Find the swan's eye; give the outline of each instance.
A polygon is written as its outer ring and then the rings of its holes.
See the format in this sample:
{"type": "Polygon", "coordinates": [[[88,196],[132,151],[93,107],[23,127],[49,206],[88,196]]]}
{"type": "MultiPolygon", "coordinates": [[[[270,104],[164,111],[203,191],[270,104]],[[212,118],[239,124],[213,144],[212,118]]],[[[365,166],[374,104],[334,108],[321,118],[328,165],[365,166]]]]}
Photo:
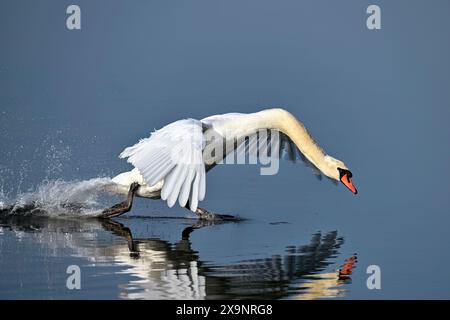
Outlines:
{"type": "Polygon", "coordinates": [[[337,168],[338,171],[340,175],[340,180],[343,176],[347,175],[348,178],[352,178],[352,173],[347,169],[337,168]]]}

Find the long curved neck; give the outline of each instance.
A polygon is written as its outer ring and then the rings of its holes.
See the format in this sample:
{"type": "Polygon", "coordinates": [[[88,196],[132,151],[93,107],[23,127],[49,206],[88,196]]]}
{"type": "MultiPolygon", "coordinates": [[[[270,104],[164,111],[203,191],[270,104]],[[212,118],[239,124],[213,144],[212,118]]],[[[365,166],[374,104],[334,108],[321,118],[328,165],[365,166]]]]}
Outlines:
{"type": "Polygon", "coordinates": [[[276,108],[278,109],[270,109],[264,110],[258,113],[261,122],[266,124],[268,128],[276,129],[287,135],[291,139],[306,158],[322,171],[326,170],[326,165],[324,159],[326,154],[314,140],[305,127],[305,126],[290,113],[286,110],[276,108]]]}

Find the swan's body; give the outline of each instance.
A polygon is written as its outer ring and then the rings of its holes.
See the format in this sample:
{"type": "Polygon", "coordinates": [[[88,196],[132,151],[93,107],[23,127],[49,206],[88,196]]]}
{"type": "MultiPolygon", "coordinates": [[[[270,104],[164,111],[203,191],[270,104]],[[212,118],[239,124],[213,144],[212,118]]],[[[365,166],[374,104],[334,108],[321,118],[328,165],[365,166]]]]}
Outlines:
{"type": "Polygon", "coordinates": [[[116,185],[108,186],[110,190],[125,194],[128,190],[131,183],[135,182],[139,183],[140,186],[135,195],[140,197],[147,198],[156,198],[158,197],[163,185],[163,180],[152,186],[148,186],[141,174],[139,172],[137,168],[134,168],[132,171],[124,172],[114,177],[112,180],[116,185]]]}
{"type": "Polygon", "coordinates": [[[182,207],[186,206],[196,213],[198,202],[204,200],[206,189],[206,172],[213,167],[226,156],[226,151],[222,154],[212,154],[205,151],[214,143],[206,138],[211,131],[222,138],[227,146],[231,144],[237,147],[244,137],[250,136],[261,129],[274,130],[281,133],[282,148],[288,146],[309,162],[328,178],[343,182],[352,192],[357,193],[351,181],[351,173],[343,162],[328,155],[318,145],[311,136],[303,124],[288,112],[282,109],[268,109],[258,112],[249,114],[233,113],[211,116],[201,120],[189,119],[176,121],[152,133],[150,137],[142,140],[133,146],[126,148],[119,157],[127,159],[135,168],[128,172],[122,173],[111,179],[114,183],[110,190],[117,192],[128,193],[131,183],[136,182],[141,185],[136,192],[136,196],[165,200],[171,208],[177,200],[182,207]]]}

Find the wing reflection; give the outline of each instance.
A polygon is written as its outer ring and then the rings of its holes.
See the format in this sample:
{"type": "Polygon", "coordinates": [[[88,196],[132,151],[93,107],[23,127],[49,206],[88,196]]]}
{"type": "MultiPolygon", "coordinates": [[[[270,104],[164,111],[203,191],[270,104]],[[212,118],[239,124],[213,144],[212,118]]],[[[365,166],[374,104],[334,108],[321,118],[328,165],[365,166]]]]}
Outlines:
{"type": "MultiPolygon", "coordinates": [[[[350,276],[356,263],[356,256],[347,259],[341,269],[335,272],[329,271],[344,241],[335,231],[324,234],[318,233],[312,235],[309,244],[286,246],[284,252],[259,259],[248,259],[222,264],[201,261],[198,252],[192,249],[192,244],[189,238],[190,234],[197,229],[209,226],[201,223],[190,225],[184,228],[178,241],[170,242],[157,237],[145,238],[134,237],[130,229],[122,224],[112,220],[78,220],[20,217],[8,217],[0,220],[0,225],[4,228],[10,229],[17,237],[26,238],[56,252],[59,248],[70,249],[71,255],[85,258],[90,265],[101,267],[103,263],[112,263],[121,269],[120,273],[132,276],[130,281],[120,285],[118,289],[120,299],[241,299],[246,298],[273,299],[277,298],[312,299],[331,297],[342,297],[345,293],[344,285],[350,281],[350,276]],[[113,240],[111,234],[115,235],[113,240]]],[[[158,222],[148,219],[140,219],[139,226],[143,220],[150,224],[158,222]]]]}

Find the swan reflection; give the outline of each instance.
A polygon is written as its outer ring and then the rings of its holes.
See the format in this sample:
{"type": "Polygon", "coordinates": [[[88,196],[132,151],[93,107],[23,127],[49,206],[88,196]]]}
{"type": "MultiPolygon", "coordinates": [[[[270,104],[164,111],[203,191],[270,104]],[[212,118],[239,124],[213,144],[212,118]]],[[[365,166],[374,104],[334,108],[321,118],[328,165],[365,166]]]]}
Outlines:
{"type": "MultiPolygon", "coordinates": [[[[201,260],[199,252],[193,249],[190,235],[197,229],[207,227],[212,223],[197,223],[186,226],[175,241],[164,240],[160,237],[147,237],[148,232],[131,231],[137,226],[164,225],[159,219],[128,218],[128,222],[134,226],[130,228],[114,220],[77,220],[19,217],[0,218],[2,234],[8,230],[19,241],[31,241],[44,250],[46,255],[61,255],[61,250],[73,257],[82,258],[88,266],[101,268],[107,265],[116,266],[116,276],[126,275],[118,286],[118,298],[125,299],[235,299],[249,298],[272,299],[312,299],[341,297],[345,295],[345,284],[350,281],[350,276],[357,260],[355,255],[347,259],[339,258],[344,264],[338,271],[330,272],[344,240],[336,231],[325,233],[317,233],[312,235],[309,243],[303,244],[288,245],[283,252],[262,258],[246,259],[225,263],[217,263],[201,260]],[[146,235],[142,237],[133,236],[134,233],[146,235]]],[[[5,246],[0,234],[0,251],[5,246]]],[[[183,225],[187,220],[181,220],[183,225]]]]}

